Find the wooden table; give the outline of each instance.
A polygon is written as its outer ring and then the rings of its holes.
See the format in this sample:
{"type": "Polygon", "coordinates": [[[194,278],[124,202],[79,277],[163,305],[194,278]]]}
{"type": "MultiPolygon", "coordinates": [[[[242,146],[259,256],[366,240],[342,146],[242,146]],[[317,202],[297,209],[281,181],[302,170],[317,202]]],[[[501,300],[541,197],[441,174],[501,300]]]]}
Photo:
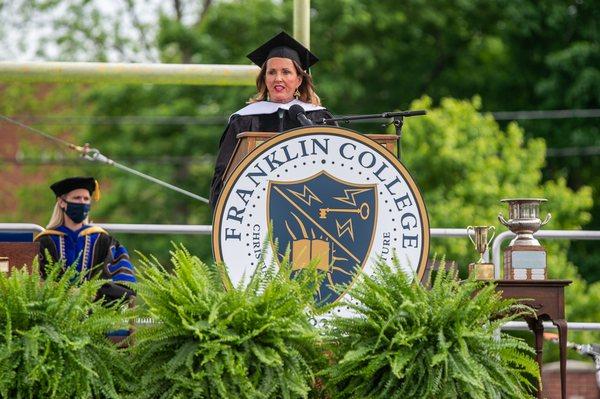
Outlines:
{"type": "MultiPolygon", "coordinates": [[[[510,298],[523,299],[522,303],[534,308],[538,317],[525,317],[525,320],[535,336],[535,342],[536,360],[540,368],[540,374],[542,369],[543,339],[543,321],[551,321],[558,328],[560,356],[561,398],[566,399],[566,358],[567,324],[565,317],[564,287],[568,286],[571,282],[570,280],[495,280],[497,290],[502,292],[502,298],[510,298]]],[[[538,398],[543,398],[541,383],[538,381],[538,398]]]]}

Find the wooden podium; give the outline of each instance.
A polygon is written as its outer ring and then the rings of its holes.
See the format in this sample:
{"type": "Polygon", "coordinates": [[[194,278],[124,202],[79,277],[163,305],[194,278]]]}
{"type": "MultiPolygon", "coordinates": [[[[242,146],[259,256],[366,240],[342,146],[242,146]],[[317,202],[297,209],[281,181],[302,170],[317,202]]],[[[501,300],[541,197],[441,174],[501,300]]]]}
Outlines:
{"type": "Polygon", "coordinates": [[[21,269],[22,267],[26,267],[30,274],[32,271],[32,264],[39,251],[39,242],[0,242],[0,257],[7,257],[9,262],[9,270],[13,269],[21,269]]]}
{"type": "MultiPolygon", "coordinates": [[[[253,150],[261,144],[273,137],[280,134],[286,134],[284,133],[262,132],[243,132],[237,135],[237,143],[232,157],[225,171],[223,180],[227,181],[229,177],[237,165],[253,150]]],[[[394,152],[398,140],[398,136],[389,134],[367,134],[365,136],[380,144],[387,149],[390,153],[394,152]]]]}

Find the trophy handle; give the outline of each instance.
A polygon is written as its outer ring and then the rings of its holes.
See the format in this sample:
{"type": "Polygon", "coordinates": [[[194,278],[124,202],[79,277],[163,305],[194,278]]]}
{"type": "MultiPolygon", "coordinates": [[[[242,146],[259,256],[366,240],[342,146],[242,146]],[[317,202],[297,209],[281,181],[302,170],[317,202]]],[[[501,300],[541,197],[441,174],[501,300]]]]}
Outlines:
{"type": "Polygon", "coordinates": [[[488,241],[487,244],[488,247],[490,243],[491,243],[495,235],[495,226],[489,226],[488,231],[489,232],[491,232],[491,236],[488,241]]]}
{"type": "Polygon", "coordinates": [[[504,226],[509,227],[509,225],[508,221],[505,220],[501,211],[498,215],[498,219],[504,226]]]}
{"type": "Polygon", "coordinates": [[[467,235],[470,241],[476,246],[476,244],[472,237],[471,236],[470,231],[472,231],[474,235],[474,227],[472,226],[467,226],[466,231],[467,229],[467,235]]]}
{"type": "Polygon", "coordinates": [[[543,222],[542,222],[540,226],[543,226],[549,222],[551,218],[551,214],[549,212],[546,217],[543,222]]]}

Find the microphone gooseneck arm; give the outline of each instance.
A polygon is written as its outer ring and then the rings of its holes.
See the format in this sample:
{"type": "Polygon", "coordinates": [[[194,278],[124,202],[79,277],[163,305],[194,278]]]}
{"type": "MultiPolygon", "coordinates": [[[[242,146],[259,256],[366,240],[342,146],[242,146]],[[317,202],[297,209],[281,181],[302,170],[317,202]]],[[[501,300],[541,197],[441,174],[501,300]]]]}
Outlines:
{"type": "Polygon", "coordinates": [[[391,118],[394,120],[391,122],[395,127],[397,139],[397,158],[401,161],[401,145],[402,129],[404,121],[404,117],[419,116],[426,115],[426,110],[411,110],[409,111],[387,112],[379,114],[353,115],[334,118],[324,118],[318,122],[321,124],[326,124],[335,122],[348,123],[355,121],[361,121],[375,119],[387,119],[391,118]]]}
{"type": "Polygon", "coordinates": [[[332,118],[324,118],[318,122],[321,124],[327,124],[331,122],[335,122],[350,123],[353,121],[360,121],[374,119],[380,119],[399,118],[415,116],[419,116],[426,115],[427,112],[424,110],[413,110],[411,111],[385,112],[384,113],[376,114],[352,115],[332,118]]]}

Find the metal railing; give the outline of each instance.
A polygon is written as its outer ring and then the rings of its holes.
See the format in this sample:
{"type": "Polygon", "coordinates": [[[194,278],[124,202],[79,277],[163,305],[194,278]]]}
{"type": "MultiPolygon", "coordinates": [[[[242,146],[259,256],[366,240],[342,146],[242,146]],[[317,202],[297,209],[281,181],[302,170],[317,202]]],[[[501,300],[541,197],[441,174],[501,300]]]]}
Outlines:
{"type": "MultiPolygon", "coordinates": [[[[210,235],[212,232],[212,225],[187,225],[165,224],[131,224],[109,223],[99,223],[94,224],[115,233],[148,234],[187,234],[210,235]]],[[[462,238],[467,237],[467,229],[461,228],[430,228],[430,237],[462,238]]],[[[35,224],[19,223],[0,223],[0,231],[21,232],[40,232],[44,230],[43,227],[35,224]]]]}
{"type": "MultiPolygon", "coordinates": [[[[574,322],[567,322],[569,332],[570,331],[600,331],[600,323],[574,322]]],[[[507,323],[502,326],[502,330],[529,330],[526,322],[512,321],[507,323]]],[[[557,329],[557,327],[550,322],[543,322],[544,330],[551,329],[557,329]]]]}
{"type": "Polygon", "coordinates": [[[212,225],[179,225],[157,224],[105,224],[101,223],[97,225],[111,232],[120,233],[143,234],[187,234],[210,235],[212,232],[212,225]]]}
{"type": "MultiPolygon", "coordinates": [[[[122,224],[100,223],[98,226],[115,233],[144,234],[175,234],[210,235],[212,231],[212,225],[181,225],[159,224],[122,224]]],[[[534,235],[539,238],[564,239],[587,240],[600,240],[600,231],[541,230],[534,235]]],[[[500,251],[502,243],[506,240],[515,237],[514,233],[507,231],[499,234],[492,242],[492,260],[495,266],[496,278],[500,278],[500,251]]],[[[44,230],[43,226],[27,223],[0,223],[0,231],[9,232],[28,232],[37,233],[44,230]]],[[[465,238],[469,234],[465,228],[430,228],[430,236],[438,238],[465,238]]],[[[600,331],[600,323],[568,322],[568,329],[573,330],[579,330],[600,331]]],[[[507,330],[528,330],[527,323],[514,321],[504,325],[502,329],[507,330]]],[[[550,323],[544,323],[544,329],[550,329],[556,328],[550,323]]],[[[487,251],[484,255],[484,260],[488,261],[489,257],[487,251]]]]}
{"type": "Polygon", "coordinates": [[[43,227],[35,224],[25,223],[0,223],[0,231],[6,232],[17,233],[38,233],[43,231],[44,229],[43,227]]]}

